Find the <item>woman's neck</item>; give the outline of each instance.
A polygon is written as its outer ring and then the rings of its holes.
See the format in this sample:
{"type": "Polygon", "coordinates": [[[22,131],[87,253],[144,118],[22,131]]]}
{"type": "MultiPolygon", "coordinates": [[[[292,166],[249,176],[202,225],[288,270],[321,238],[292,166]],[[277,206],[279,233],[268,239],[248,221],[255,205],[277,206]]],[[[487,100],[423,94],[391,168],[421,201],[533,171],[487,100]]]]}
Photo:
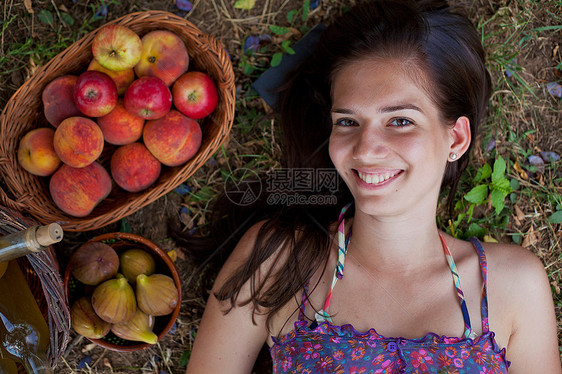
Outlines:
{"type": "Polygon", "coordinates": [[[367,267],[381,271],[385,270],[407,272],[422,269],[435,261],[440,261],[444,260],[442,245],[440,241],[435,218],[435,210],[420,210],[418,214],[411,211],[406,215],[399,217],[378,217],[367,214],[356,207],[353,223],[352,236],[348,249],[351,253],[367,267]]]}

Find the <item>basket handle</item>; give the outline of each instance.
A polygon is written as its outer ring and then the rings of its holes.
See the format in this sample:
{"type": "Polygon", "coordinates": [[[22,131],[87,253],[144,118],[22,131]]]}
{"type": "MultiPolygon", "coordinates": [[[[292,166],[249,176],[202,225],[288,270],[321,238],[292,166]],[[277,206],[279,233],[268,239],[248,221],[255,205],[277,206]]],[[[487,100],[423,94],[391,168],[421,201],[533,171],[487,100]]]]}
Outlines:
{"type": "Polygon", "coordinates": [[[21,212],[25,210],[25,204],[15,201],[11,199],[10,198],[4,189],[0,185],[0,204],[11,209],[16,211],[21,212]]]}

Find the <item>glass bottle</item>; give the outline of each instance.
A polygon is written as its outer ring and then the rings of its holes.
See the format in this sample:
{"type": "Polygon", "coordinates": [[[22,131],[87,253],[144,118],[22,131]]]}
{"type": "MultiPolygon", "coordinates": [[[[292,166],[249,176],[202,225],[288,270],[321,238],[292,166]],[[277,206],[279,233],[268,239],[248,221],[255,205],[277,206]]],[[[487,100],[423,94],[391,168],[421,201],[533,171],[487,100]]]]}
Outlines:
{"type": "Polygon", "coordinates": [[[44,250],[50,245],[62,240],[63,231],[57,223],[45,226],[37,226],[9,235],[0,238],[0,259],[4,261],[0,266],[5,268],[5,260],[13,259],[7,262],[7,267],[0,281],[0,356],[20,362],[28,373],[41,374],[49,374],[53,373],[46,355],[49,343],[49,328],[42,314],[22,272],[15,258],[27,254],[44,250]]]}

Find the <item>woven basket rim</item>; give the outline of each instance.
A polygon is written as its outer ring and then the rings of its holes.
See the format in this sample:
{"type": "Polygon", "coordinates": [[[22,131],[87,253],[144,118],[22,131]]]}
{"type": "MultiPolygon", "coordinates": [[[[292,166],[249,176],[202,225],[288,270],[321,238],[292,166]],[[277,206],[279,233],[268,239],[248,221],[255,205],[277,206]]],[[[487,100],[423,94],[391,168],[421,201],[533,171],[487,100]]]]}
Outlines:
{"type": "MultiPolygon", "coordinates": [[[[24,123],[15,130],[9,125],[19,118],[24,121],[22,111],[29,110],[27,105],[21,105],[32,99],[36,105],[39,98],[28,99],[33,92],[41,92],[45,85],[57,76],[65,75],[72,71],[72,67],[67,67],[69,58],[83,59],[82,66],[89,57],[73,56],[80,50],[91,53],[91,43],[96,32],[102,27],[108,24],[121,24],[132,28],[152,30],[161,29],[174,29],[186,44],[190,53],[196,52],[190,59],[190,71],[195,66],[215,75],[214,79],[219,92],[219,107],[202,123],[202,129],[206,124],[208,128],[200,149],[192,159],[180,167],[166,169],[156,184],[145,191],[134,194],[127,194],[117,191],[118,197],[113,198],[110,203],[102,203],[88,216],[81,218],[69,216],[61,211],[53,204],[45,182],[38,177],[23,174],[27,173],[17,162],[13,144],[0,144],[0,171],[4,176],[4,185],[0,185],[0,204],[26,212],[42,223],[59,222],[65,231],[85,231],[98,229],[127,216],[156,200],[172,190],[188,178],[211,157],[227,139],[234,120],[235,102],[235,88],[232,64],[223,44],[211,35],[204,33],[189,21],[166,11],[151,10],[131,13],[106,23],[75,42],[44,65],[13,94],[0,115],[0,137],[7,139],[15,138],[14,130],[19,132],[17,141],[24,132],[39,127],[49,127],[49,124],[36,124],[40,119],[36,114],[28,114],[30,123],[24,123]]],[[[42,103],[38,106],[42,111],[42,103]]]]}

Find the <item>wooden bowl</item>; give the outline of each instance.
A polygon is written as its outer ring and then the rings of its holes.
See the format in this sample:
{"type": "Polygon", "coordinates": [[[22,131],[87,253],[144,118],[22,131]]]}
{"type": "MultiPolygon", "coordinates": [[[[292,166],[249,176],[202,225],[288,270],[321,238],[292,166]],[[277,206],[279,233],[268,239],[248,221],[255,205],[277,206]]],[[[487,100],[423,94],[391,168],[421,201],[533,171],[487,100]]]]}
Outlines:
{"type": "MultiPolygon", "coordinates": [[[[119,255],[122,250],[133,248],[138,248],[144,250],[152,255],[156,263],[156,269],[154,273],[168,275],[173,279],[178,292],[178,298],[176,306],[172,313],[164,316],[156,316],[153,331],[158,337],[158,342],[166,335],[174,324],[181,308],[181,281],[175,265],[167,254],[157,245],[151,241],[141,236],[129,233],[114,232],[100,235],[95,237],[87,242],[102,242],[109,245],[116,250],[119,255]]],[[[131,341],[122,339],[111,333],[100,339],[87,339],[96,344],[113,351],[128,352],[142,350],[152,345],[144,342],[131,341]]],[[[96,286],[87,286],[78,281],[72,274],[71,268],[67,265],[64,275],[64,288],[70,306],[78,298],[82,296],[91,294],[96,286]]]]}

